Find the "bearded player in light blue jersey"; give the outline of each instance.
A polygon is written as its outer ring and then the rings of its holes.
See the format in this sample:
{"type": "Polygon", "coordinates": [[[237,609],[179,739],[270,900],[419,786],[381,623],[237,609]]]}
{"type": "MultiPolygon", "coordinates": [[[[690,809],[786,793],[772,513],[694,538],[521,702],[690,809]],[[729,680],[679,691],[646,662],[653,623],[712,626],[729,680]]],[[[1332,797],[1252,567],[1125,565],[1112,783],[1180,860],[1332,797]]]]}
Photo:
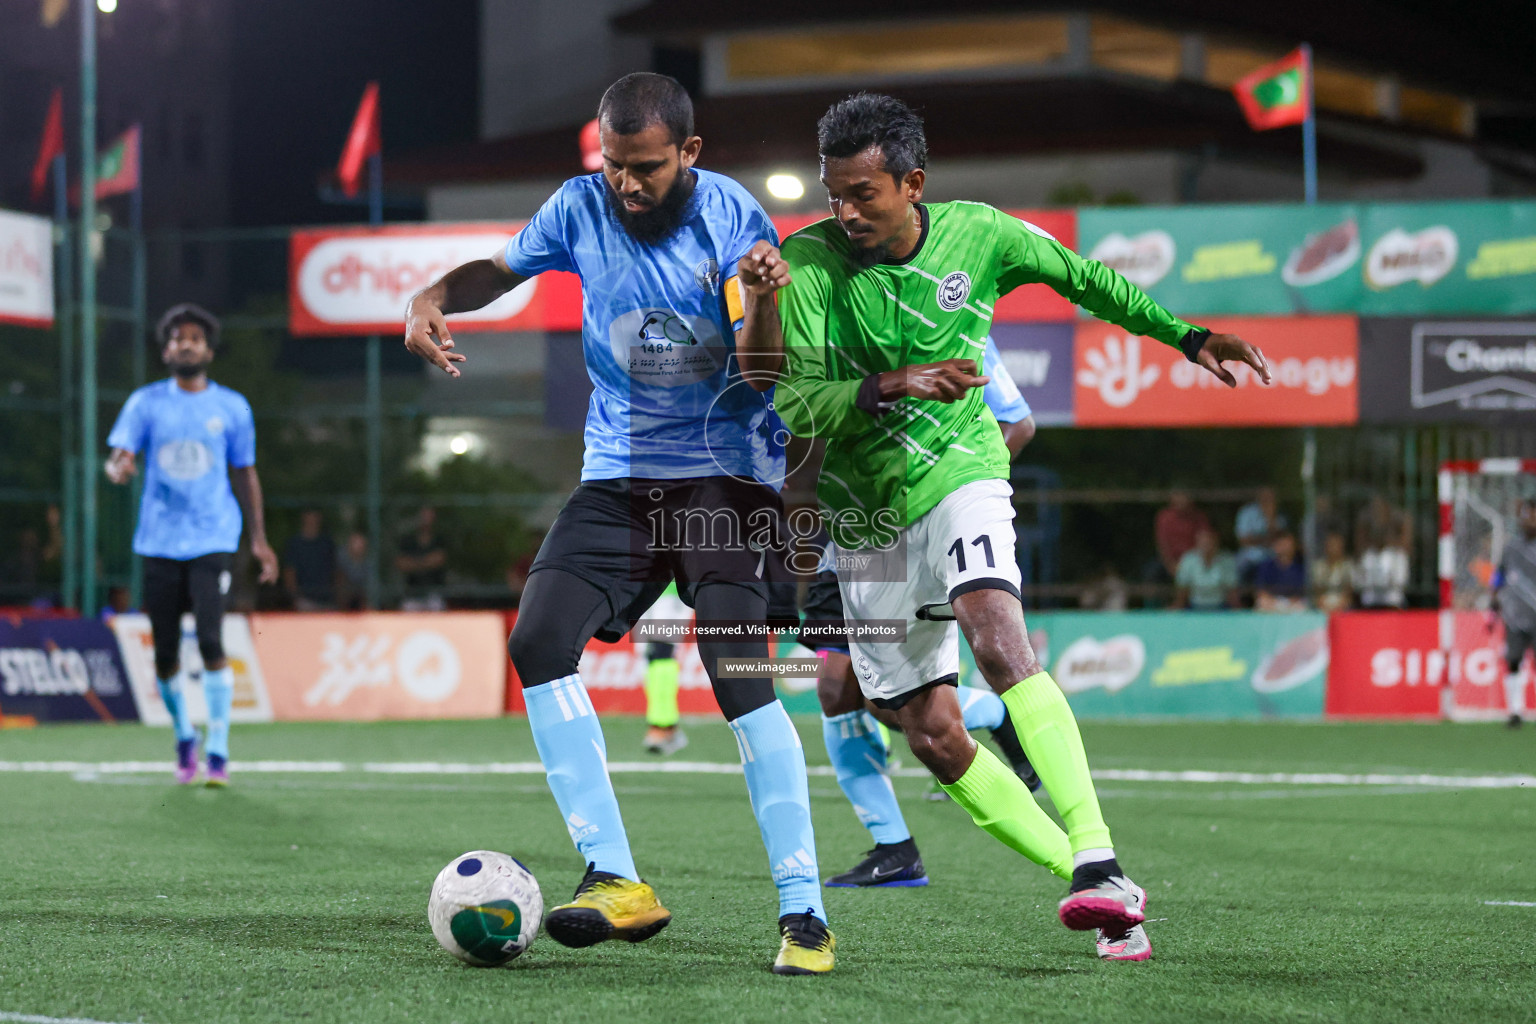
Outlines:
{"type": "Polygon", "coordinates": [[[455,269],[411,299],[405,346],[456,378],[466,358],[452,339],[444,315],[478,309],[545,270],[574,271],[583,283],[583,351],[593,389],[586,425],[582,482],[556,519],[532,565],[508,648],[524,690],[530,726],[556,802],[588,870],[571,901],[546,915],[547,933],[566,946],[581,947],[612,938],[638,942],[659,932],[671,917],[636,869],[606,765],[604,736],[576,668],[589,639],[618,640],[673,580],[702,627],[720,626],[721,632],[699,635],[699,651],[719,704],[736,736],[749,792],[779,896],[780,949],[772,969],[779,974],[825,973],[833,968],[835,944],[821,899],[803,750],[769,677],[726,676],[722,658],[768,660],[768,644],[760,627],[771,619],[794,623],[793,589],[782,523],[785,431],[771,405],[771,375],[780,368],[778,317],[774,292],[788,282],[771,220],[745,189],[729,178],[693,167],[701,149],[687,92],[669,77],[641,72],[621,79],[606,91],[598,110],[604,170],[567,181],[500,253],[455,269]]]}
{"type": "Polygon", "coordinates": [[[195,304],[173,306],[159,321],[156,334],[172,376],[132,392],[108,437],[111,454],[104,469],[110,481],[121,485],[137,472],[136,455],[145,452],[145,486],[132,549],[144,559],[144,608],[150,620],[158,687],[174,726],[177,744],[176,781],[190,785],[198,774],[196,734],[189,718],[179,662],[182,614],[192,611],[204,667],[203,684],[208,713],[206,741],[207,786],[227,786],[233,679],[222,644],[223,601],[230,585],[230,561],[239,544],[243,523],[249,527],[252,553],[259,563],[261,582],[277,581],[277,559],[266,538],[261,487],[255,466],[255,427],[250,406],[239,393],[210,381],[206,375],[218,341],[218,320],[195,304]]]}

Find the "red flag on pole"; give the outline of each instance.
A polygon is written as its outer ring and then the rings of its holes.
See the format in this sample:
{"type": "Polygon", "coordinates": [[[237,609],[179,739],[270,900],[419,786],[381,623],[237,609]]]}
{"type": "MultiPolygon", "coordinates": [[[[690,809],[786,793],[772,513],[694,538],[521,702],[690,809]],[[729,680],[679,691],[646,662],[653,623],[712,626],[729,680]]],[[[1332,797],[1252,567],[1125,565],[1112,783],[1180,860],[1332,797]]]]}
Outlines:
{"type": "Polygon", "coordinates": [[[349,199],[357,194],[368,158],[381,152],[382,144],[380,126],[379,87],[377,82],[370,82],[365,89],[349,133],[345,147],[338,165],[337,174],[344,193],[349,199]]]}
{"type": "Polygon", "coordinates": [[[35,203],[39,201],[47,185],[50,166],[55,157],[64,152],[64,136],[62,106],[62,90],[56,88],[51,98],[37,158],[32,171],[31,182],[31,199],[35,203]]]}
{"type": "Polygon", "coordinates": [[[1233,85],[1232,89],[1252,129],[1258,131],[1302,123],[1307,120],[1309,108],[1309,93],[1312,88],[1311,73],[1307,56],[1301,47],[1283,58],[1249,73],[1233,85]]]}

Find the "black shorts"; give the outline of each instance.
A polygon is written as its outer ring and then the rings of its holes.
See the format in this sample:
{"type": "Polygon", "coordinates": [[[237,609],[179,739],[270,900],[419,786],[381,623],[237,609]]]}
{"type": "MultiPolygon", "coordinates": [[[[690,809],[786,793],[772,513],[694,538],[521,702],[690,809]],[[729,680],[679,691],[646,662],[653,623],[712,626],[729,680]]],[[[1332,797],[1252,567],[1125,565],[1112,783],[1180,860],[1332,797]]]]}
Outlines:
{"type": "Polygon", "coordinates": [[[231,553],[213,553],[187,560],[145,557],[143,593],[145,611],[150,621],[158,673],[166,673],[179,662],[182,615],[189,610],[193,613],[200,652],[205,662],[223,660],[222,627],[225,596],[229,590],[231,553]]]}
{"type": "Polygon", "coordinates": [[[1536,632],[1521,630],[1510,626],[1506,622],[1506,663],[1510,672],[1518,672],[1527,649],[1536,651],[1536,632]]]}
{"type": "Polygon", "coordinates": [[[531,575],[545,569],[559,569],[579,577],[607,594],[612,616],[595,634],[610,643],[622,637],[674,579],[683,602],[693,608],[698,586],[707,583],[733,583],[762,592],[768,602],[768,622],[777,628],[793,629],[798,623],[795,601],[796,581],[787,564],[790,548],[780,493],[765,485],[723,476],[668,480],[632,478],[583,482],[573,493],[551,527],[529,571],[531,575]]]}
{"type": "Polygon", "coordinates": [[[824,571],[817,574],[807,587],[798,641],[803,646],[815,651],[828,650],[849,653],[849,641],[844,631],[844,607],[836,573],[831,571],[824,571]]]}

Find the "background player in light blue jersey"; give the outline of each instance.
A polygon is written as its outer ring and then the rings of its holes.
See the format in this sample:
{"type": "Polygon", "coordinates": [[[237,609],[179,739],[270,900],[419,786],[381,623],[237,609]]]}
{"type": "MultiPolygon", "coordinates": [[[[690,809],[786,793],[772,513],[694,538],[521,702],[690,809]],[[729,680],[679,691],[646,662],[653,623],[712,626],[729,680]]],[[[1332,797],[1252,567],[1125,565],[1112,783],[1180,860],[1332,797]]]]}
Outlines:
{"type": "Polygon", "coordinates": [[[218,341],[218,320],[202,308],[187,303],[172,308],[161,319],[155,332],[172,377],[138,388],[128,399],[107,439],[112,451],[104,469],[111,482],[121,485],[137,472],[137,453],[146,452],[144,491],[132,549],[144,559],[144,607],[150,619],[160,693],[173,722],[177,743],[177,782],[189,785],[197,776],[196,735],[188,715],[179,663],[182,615],[189,610],[194,614],[199,649],[204,663],[203,683],[208,712],[206,747],[208,786],[228,784],[229,726],[234,684],[222,644],[222,620],[231,558],[241,539],[243,506],[262,583],[277,581],[277,559],[266,538],[261,488],[255,465],[255,432],[251,408],[242,395],[210,381],[206,375],[218,341]]]}
{"type": "Polygon", "coordinates": [[[455,377],[466,357],[457,350],[443,316],[482,307],[525,280],[550,269],[574,272],[583,280],[583,353],[593,389],[586,425],[582,482],[552,525],[530,570],[508,649],[524,690],[531,729],[560,812],[588,867],[572,901],[548,913],[546,931],[565,946],[586,946],[612,937],[641,942],[671,920],[650,886],[640,880],[607,771],[604,738],[576,667],[589,639],[619,639],[673,580],[700,623],[738,631],[699,636],[699,653],[739,747],[750,797],[779,894],[780,950],[772,970],[783,975],[831,971],[835,945],[821,900],[803,751],[769,677],[733,678],[722,673],[722,658],[768,660],[767,635],[743,630],[771,619],[794,623],[793,585],[781,498],[786,434],[771,405],[771,376],[780,366],[780,330],[774,292],[788,282],[771,220],[747,191],[728,177],[693,168],[702,147],[686,90],[665,75],[628,75],[606,91],[598,111],[604,170],[567,181],[499,254],[458,267],[412,299],[407,316],[405,346],[455,377]]]}
{"type": "MultiPolygon", "coordinates": [[[[847,640],[827,629],[844,623],[844,607],[834,568],[830,560],[830,537],[825,538],[828,555],[808,589],[800,643],[816,651],[823,663],[817,689],[822,710],[824,742],[840,787],[876,844],[859,864],[825,882],[832,887],[910,887],[928,885],[925,865],[898,805],[887,774],[888,748],[874,717],[877,713],[887,726],[896,727],[895,716],[865,701],[854,674],[847,640]]],[[[994,340],[987,336],[983,354],[984,400],[996,418],[1013,459],[1033,437],[1036,427],[1032,412],[1004,363],[994,340]]],[[[989,688],[959,686],[957,692],[967,730],[988,729],[1016,773],[1033,792],[1041,786],[1000,698],[989,688]]],[[[930,799],[948,799],[941,789],[935,786],[930,799]]]]}

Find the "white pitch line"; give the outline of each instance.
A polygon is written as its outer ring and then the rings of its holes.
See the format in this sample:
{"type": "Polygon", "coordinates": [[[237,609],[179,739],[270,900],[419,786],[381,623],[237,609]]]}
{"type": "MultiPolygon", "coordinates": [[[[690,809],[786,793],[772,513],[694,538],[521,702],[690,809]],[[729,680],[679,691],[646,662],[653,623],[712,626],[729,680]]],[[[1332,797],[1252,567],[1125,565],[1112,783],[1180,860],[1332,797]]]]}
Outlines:
{"type": "Polygon", "coordinates": [[[1483,901],[1484,905],[1495,906],[1536,907],[1536,902],[1510,901],[1483,901]]]}
{"type": "Polygon", "coordinates": [[[0,1011],[0,1022],[14,1022],[14,1024],[108,1024],[110,1023],[87,1018],[67,1017],[57,1017],[0,1011]]]}
{"type": "MultiPolygon", "coordinates": [[[[1094,778],[1101,781],[1215,784],[1378,787],[1401,786],[1467,789],[1503,789],[1536,788],[1536,775],[1512,775],[1451,776],[1374,773],[1267,773],[1188,770],[1102,769],[1091,772],[1094,778]]],[[[369,774],[420,775],[544,775],[540,762],[365,762],[357,765],[336,761],[271,761],[231,762],[232,772],[294,774],[335,774],[353,772],[369,774]]],[[[0,773],[128,774],[169,773],[174,767],[170,762],[0,761],[0,773]]],[[[742,773],[740,764],[688,761],[610,762],[608,772],[627,774],[695,774],[734,775],[742,773]]],[[[889,774],[905,778],[928,777],[924,768],[897,768],[889,774]]],[[[835,774],[831,766],[809,766],[808,775],[827,776],[835,774]]]]}

